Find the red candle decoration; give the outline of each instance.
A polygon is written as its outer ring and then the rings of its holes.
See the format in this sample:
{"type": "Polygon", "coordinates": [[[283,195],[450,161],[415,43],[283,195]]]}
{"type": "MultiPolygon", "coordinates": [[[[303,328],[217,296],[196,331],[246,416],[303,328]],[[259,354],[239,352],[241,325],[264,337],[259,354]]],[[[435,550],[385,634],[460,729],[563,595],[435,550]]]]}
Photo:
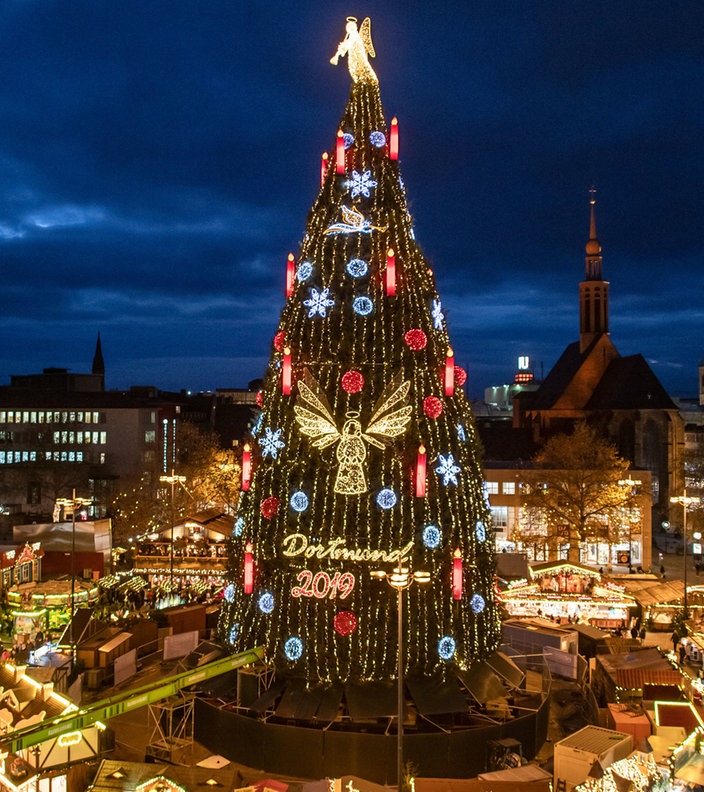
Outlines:
{"type": "Polygon", "coordinates": [[[246,544],[244,558],[244,594],[251,594],[254,587],[254,577],[253,546],[250,542],[246,544]]]}
{"type": "Polygon", "coordinates": [[[261,390],[257,392],[255,399],[257,406],[262,407],[263,405],[263,393],[261,390]]]}
{"type": "Polygon", "coordinates": [[[241,489],[245,491],[249,490],[251,479],[251,448],[249,444],[245,442],[242,458],[242,474],[241,489]]]}
{"type": "Polygon", "coordinates": [[[336,144],[336,173],[341,175],[345,173],[345,157],[344,136],[342,130],[338,130],[336,144]]]}
{"type": "Polygon", "coordinates": [[[416,464],[415,479],[415,493],[416,497],[426,497],[426,448],[421,444],[418,449],[416,464]]]}
{"type": "Polygon", "coordinates": [[[292,376],[291,349],[285,346],[283,353],[282,374],[282,391],[283,395],[290,395],[291,391],[292,376]]]}
{"type": "Polygon", "coordinates": [[[448,348],[446,357],[446,361],[444,375],[444,391],[446,396],[454,396],[454,354],[452,349],[448,348]]]}
{"type": "Polygon", "coordinates": [[[394,117],[391,122],[390,130],[389,149],[389,158],[394,161],[398,160],[399,152],[399,138],[398,121],[396,117],[394,117]]]}
{"type": "Polygon", "coordinates": [[[354,633],[358,625],[358,620],[355,614],[350,611],[340,611],[335,615],[333,623],[335,630],[343,637],[354,633]]]}
{"type": "Polygon", "coordinates": [[[454,554],[453,561],[452,584],[452,591],[453,599],[458,600],[462,598],[463,584],[463,564],[461,554],[459,549],[457,549],[454,554]]]}
{"type": "Polygon", "coordinates": [[[363,389],[364,383],[364,378],[362,374],[355,370],[349,370],[341,377],[341,388],[350,394],[357,393],[363,389]]]}
{"type": "Polygon", "coordinates": [[[423,408],[426,415],[430,418],[434,419],[440,416],[443,410],[443,405],[441,400],[435,396],[427,396],[423,402],[423,408]]]}
{"type": "Polygon", "coordinates": [[[321,187],[323,186],[327,172],[328,164],[329,157],[327,152],[323,152],[321,159],[321,171],[320,175],[321,183],[321,187]]]}
{"type": "Polygon", "coordinates": [[[270,496],[263,501],[260,508],[262,514],[266,519],[270,519],[277,514],[279,506],[279,499],[274,496],[270,496]]]}
{"type": "Polygon", "coordinates": [[[459,366],[454,366],[454,376],[455,384],[459,387],[463,386],[467,379],[467,373],[465,369],[459,366]]]}
{"type": "Polygon", "coordinates": [[[405,333],[404,338],[406,345],[413,351],[419,351],[426,347],[427,342],[427,338],[424,332],[420,329],[411,329],[405,333]]]}
{"type": "Polygon", "coordinates": [[[285,344],[285,331],[280,331],[275,334],[273,341],[274,348],[279,352],[283,351],[285,344]]]}
{"type": "Polygon", "coordinates": [[[289,253],[287,261],[286,278],[286,297],[289,298],[292,296],[294,290],[295,276],[295,259],[293,253],[289,253]]]}
{"type": "Polygon", "coordinates": [[[387,257],[385,275],[385,282],[386,294],[391,297],[396,295],[396,267],[395,254],[392,248],[387,251],[387,257]]]}

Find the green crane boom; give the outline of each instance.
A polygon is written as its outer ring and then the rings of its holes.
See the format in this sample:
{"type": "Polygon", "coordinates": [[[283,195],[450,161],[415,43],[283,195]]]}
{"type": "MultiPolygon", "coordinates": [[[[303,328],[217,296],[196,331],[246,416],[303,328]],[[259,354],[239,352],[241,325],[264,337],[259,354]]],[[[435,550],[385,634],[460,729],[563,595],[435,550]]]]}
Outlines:
{"type": "Polygon", "coordinates": [[[264,647],[257,647],[247,651],[208,663],[198,668],[172,676],[138,688],[132,689],[63,715],[50,721],[32,725],[0,737],[0,751],[4,756],[59,737],[63,734],[81,730],[98,722],[103,722],[116,716],[151,704],[175,694],[181,690],[240,667],[263,660],[264,654],[264,647]]]}

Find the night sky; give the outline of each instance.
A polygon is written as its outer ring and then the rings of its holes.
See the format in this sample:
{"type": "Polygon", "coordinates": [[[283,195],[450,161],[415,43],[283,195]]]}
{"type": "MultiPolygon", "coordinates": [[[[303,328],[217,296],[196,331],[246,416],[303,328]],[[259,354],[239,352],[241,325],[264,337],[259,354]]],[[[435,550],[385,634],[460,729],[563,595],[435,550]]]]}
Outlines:
{"type": "Polygon", "coordinates": [[[704,207],[704,2],[669,0],[479,0],[436,3],[395,0],[352,5],[331,0],[293,3],[222,0],[3,0],[0,33],[0,235],[3,295],[0,329],[0,382],[53,365],[88,372],[100,330],[110,389],[150,383],[169,390],[241,387],[264,371],[283,300],[286,255],[297,249],[318,188],[320,153],[330,148],[351,87],[345,59],[337,69],[328,63],[343,35],[346,15],[370,16],[385,114],[399,117],[402,171],[418,241],[434,269],[458,363],[469,369],[471,395],[512,379],[518,354],[528,354],[545,374],[578,332],[578,283],[583,277],[590,185],[597,185],[597,230],[604,254],[604,277],[611,282],[611,337],[621,354],[642,353],[672,395],[696,395],[698,362],[704,357],[704,272],[702,250],[704,207]]]}

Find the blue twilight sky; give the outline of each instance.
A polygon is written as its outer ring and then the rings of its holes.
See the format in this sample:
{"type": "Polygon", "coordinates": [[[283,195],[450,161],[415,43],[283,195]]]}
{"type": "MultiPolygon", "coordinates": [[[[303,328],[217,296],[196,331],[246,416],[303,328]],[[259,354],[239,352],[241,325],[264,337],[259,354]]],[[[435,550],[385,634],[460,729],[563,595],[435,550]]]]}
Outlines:
{"type": "Polygon", "coordinates": [[[528,354],[546,373],[578,331],[578,283],[583,277],[588,224],[588,187],[598,186],[597,227],[604,252],[604,277],[611,282],[611,337],[622,354],[642,353],[672,395],[696,394],[698,362],[704,357],[704,274],[702,222],[704,215],[704,4],[699,0],[494,0],[348,2],[309,0],[300,4],[260,0],[0,0],[0,256],[4,299],[0,323],[0,380],[54,365],[87,372],[100,330],[110,388],[149,383],[170,390],[241,386],[263,372],[283,300],[283,275],[287,252],[296,251],[318,186],[320,153],[331,146],[349,93],[348,68],[329,65],[349,15],[370,16],[386,118],[398,115],[401,132],[401,166],[419,241],[434,269],[458,361],[469,369],[472,395],[512,378],[517,354],[528,354]]]}

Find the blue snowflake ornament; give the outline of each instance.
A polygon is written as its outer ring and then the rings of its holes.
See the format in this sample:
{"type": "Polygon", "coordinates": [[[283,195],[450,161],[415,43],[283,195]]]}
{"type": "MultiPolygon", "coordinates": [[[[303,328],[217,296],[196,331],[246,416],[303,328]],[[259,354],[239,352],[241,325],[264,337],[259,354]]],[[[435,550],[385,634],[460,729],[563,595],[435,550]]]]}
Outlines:
{"type": "Polygon", "coordinates": [[[371,170],[367,170],[360,174],[357,170],[353,170],[350,176],[350,179],[344,182],[343,186],[350,191],[351,197],[354,198],[360,195],[366,197],[370,197],[370,191],[377,186],[377,182],[371,178],[371,170]]]}
{"type": "Polygon", "coordinates": [[[233,603],[235,598],[235,586],[231,583],[226,586],[223,593],[223,597],[227,603],[233,603]]]}
{"type": "Polygon", "coordinates": [[[484,543],[486,539],[486,529],[484,524],[481,520],[477,520],[475,527],[475,535],[478,542],[484,543]]]}
{"type": "Polygon", "coordinates": [[[347,263],[346,269],[349,275],[355,278],[360,278],[368,274],[369,266],[368,264],[364,259],[354,258],[347,263]]]}
{"type": "Polygon", "coordinates": [[[237,639],[239,635],[239,623],[234,623],[230,631],[229,636],[229,643],[234,644],[237,639]]]}
{"type": "Polygon", "coordinates": [[[374,146],[378,148],[382,148],[386,143],[386,137],[384,133],[378,130],[370,132],[369,139],[370,143],[374,146]]]}
{"type": "Polygon", "coordinates": [[[258,606],[261,612],[265,614],[269,614],[273,611],[275,604],[273,595],[269,592],[264,592],[260,597],[258,601],[258,606]]]}
{"type": "Polygon", "coordinates": [[[290,499],[290,505],[293,510],[300,513],[306,510],[309,504],[309,499],[306,493],[302,490],[298,490],[293,493],[290,499]]]}
{"type": "Polygon", "coordinates": [[[373,310],[373,303],[371,299],[365,296],[357,296],[353,301],[352,306],[355,313],[361,316],[368,316],[373,310]]]}
{"type": "Polygon", "coordinates": [[[441,544],[441,531],[436,525],[426,525],[422,534],[422,539],[425,546],[429,549],[436,549],[441,544]]]}
{"type": "Polygon", "coordinates": [[[466,433],[463,425],[458,423],[457,428],[457,435],[458,439],[462,442],[466,442],[466,433]]]}
{"type": "Polygon", "coordinates": [[[288,660],[293,661],[299,660],[303,653],[303,644],[300,638],[296,636],[292,636],[284,643],[284,652],[288,660]]]}
{"type": "Polygon", "coordinates": [[[461,468],[456,464],[453,456],[450,452],[446,457],[442,455],[438,455],[438,467],[435,468],[435,472],[441,476],[443,485],[447,486],[450,483],[457,485],[457,473],[461,472],[461,468]]]}
{"type": "Polygon", "coordinates": [[[239,516],[235,522],[233,529],[233,536],[241,536],[245,525],[245,521],[243,517],[239,516]]]}
{"type": "Polygon", "coordinates": [[[440,658],[447,661],[453,658],[456,648],[456,641],[450,636],[445,636],[438,642],[438,651],[440,658]]]}
{"type": "Polygon", "coordinates": [[[284,441],[280,439],[283,430],[280,428],[274,432],[270,427],[266,427],[265,432],[265,436],[259,439],[259,442],[262,448],[262,453],[263,457],[270,455],[273,459],[277,459],[278,455],[278,451],[286,445],[284,441]]]}
{"type": "Polygon", "coordinates": [[[472,597],[470,601],[470,605],[474,613],[478,614],[484,610],[486,604],[484,598],[480,594],[476,593],[472,597]]]}
{"type": "Polygon", "coordinates": [[[327,309],[334,305],[334,300],[328,297],[330,289],[326,288],[320,291],[315,288],[310,288],[310,298],[303,301],[303,305],[309,308],[308,317],[311,318],[318,314],[322,317],[327,317],[327,309]]]}
{"type": "Polygon", "coordinates": [[[312,262],[308,261],[302,261],[299,265],[296,271],[296,278],[299,282],[303,282],[310,278],[313,272],[313,266],[312,262]]]}

